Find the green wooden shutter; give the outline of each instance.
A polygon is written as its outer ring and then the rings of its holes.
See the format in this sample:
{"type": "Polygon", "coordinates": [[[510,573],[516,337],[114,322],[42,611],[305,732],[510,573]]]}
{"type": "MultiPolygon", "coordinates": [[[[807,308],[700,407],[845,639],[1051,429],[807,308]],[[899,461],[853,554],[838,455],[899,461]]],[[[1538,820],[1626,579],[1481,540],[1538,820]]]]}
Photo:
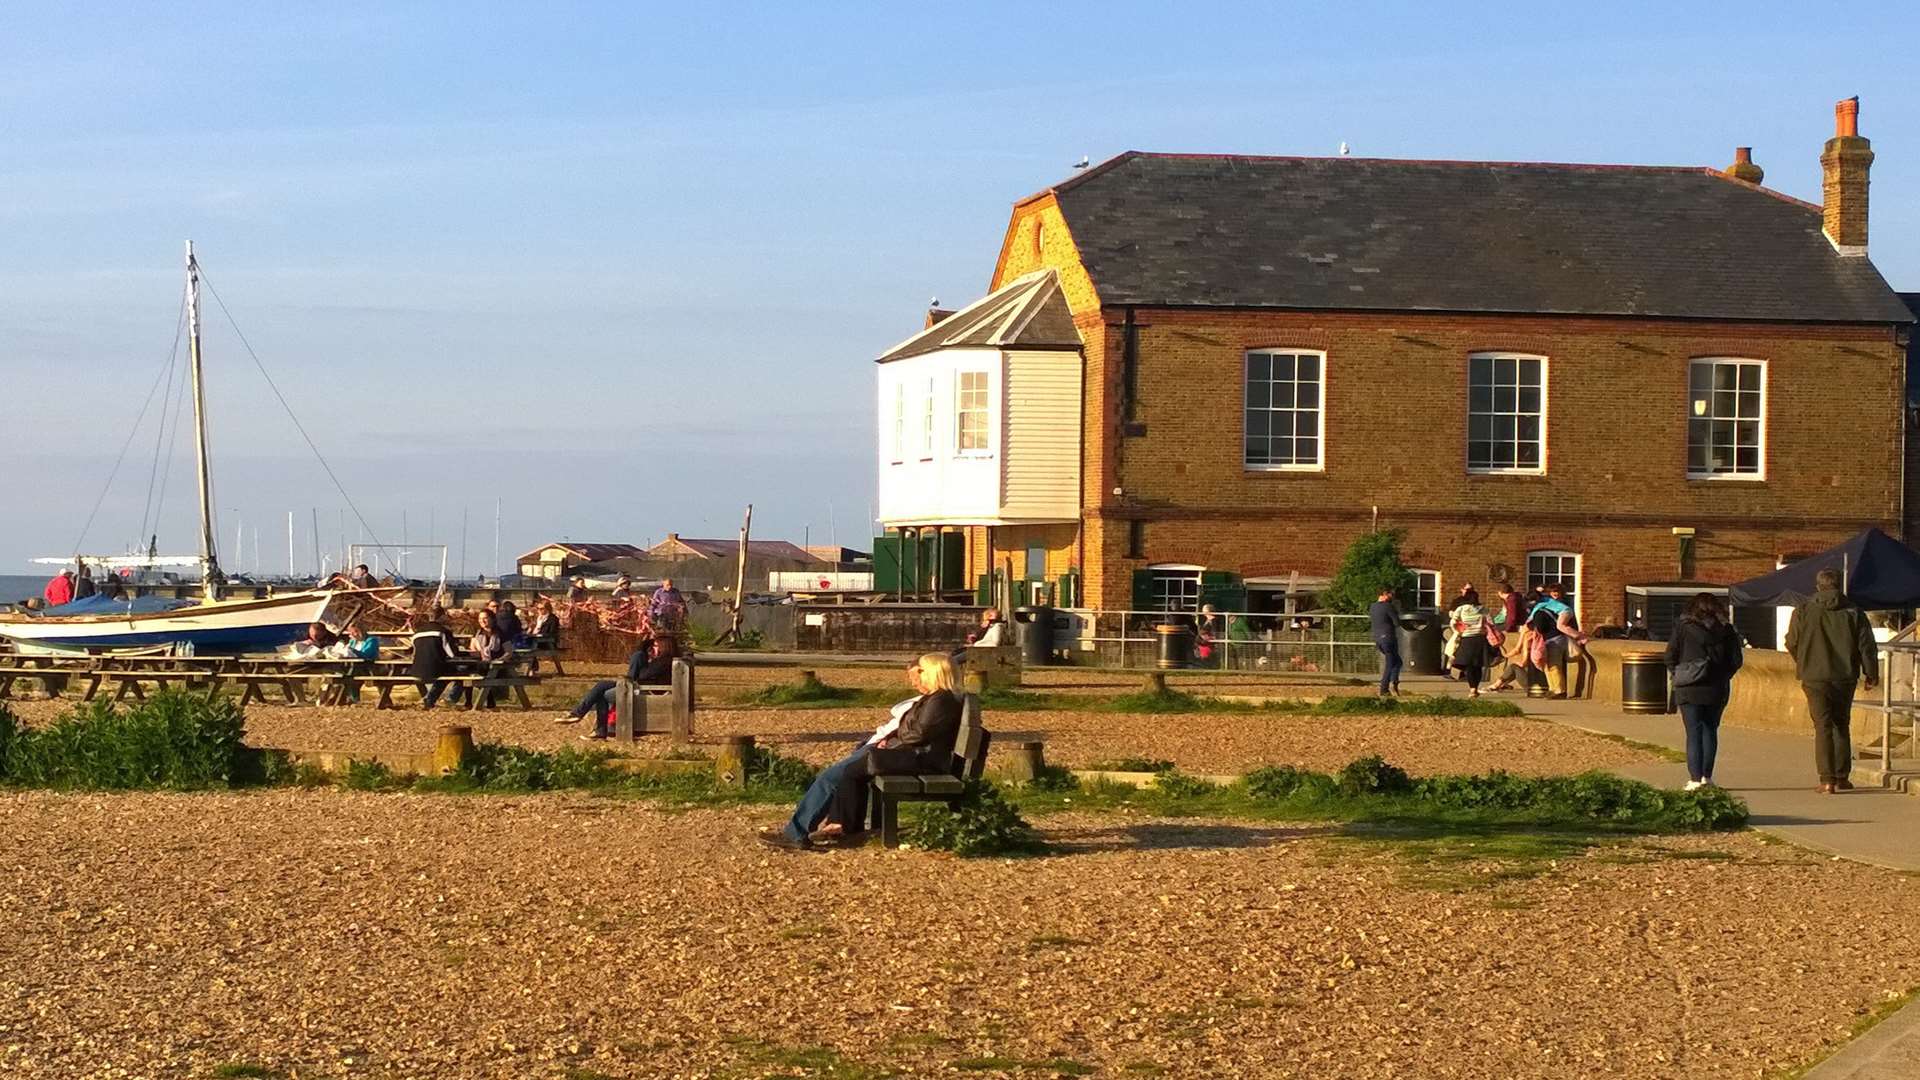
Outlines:
{"type": "Polygon", "coordinates": [[[1246,591],[1237,574],[1225,571],[1203,571],[1201,575],[1200,603],[1213,605],[1217,612],[1238,612],[1246,610],[1246,591]]]}
{"type": "Polygon", "coordinates": [[[982,607],[993,604],[992,587],[992,574],[980,574],[976,580],[976,603],[982,607]]]}
{"type": "Polygon", "coordinates": [[[1153,611],[1154,605],[1151,570],[1134,570],[1132,577],[1132,600],[1131,609],[1135,611],[1153,611]]]}

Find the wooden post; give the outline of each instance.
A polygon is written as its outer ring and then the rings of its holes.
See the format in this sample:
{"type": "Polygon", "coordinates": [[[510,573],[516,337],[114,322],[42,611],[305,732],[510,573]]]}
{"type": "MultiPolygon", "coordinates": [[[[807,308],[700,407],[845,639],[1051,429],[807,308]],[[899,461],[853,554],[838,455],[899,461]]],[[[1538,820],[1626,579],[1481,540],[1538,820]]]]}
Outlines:
{"type": "Polygon", "coordinates": [[[612,736],[616,741],[631,742],[646,729],[647,694],[638,690],[631,681],[623,677],[617,681],[614,690],[615,728],[612,736]]]}
{"type": "Polygon", "coordinates": [[[727,736],[722,739],[715,756],[716,779],[722,787],[742,787],[746,784],[748,762],[754,749],[754,737],[750,735],[740,736],[727,736]]]}
{"type": "Polygon", "coordinates": [[[448,775],[459,771],[465,761],[474,750],[472,727],[464,725],[447,725],[440,729],[432,759],[434,770],[441,775],[448,775]]]}
{"type": "Polygon", "coordinates": [[[1169,692],[1165,674],[1157,671],[1147,673],[1144,680],[1143,688],[1146,693],[1156,695],[1164,695],[1169,692]]]}
{"type": "Polygon", "coordinates": [[[674,744],[684,744],[690,740],[693,729],[693,711],[695,687],[695,675],[693,666],[682,659],[676,659],[672,665],[672,682],[671,737],[674,744]]]}
{"type": "Polygon", "coordinates": [[[727,639],[737,642],[741,631],[744,615],[744,587],[753,507],[750,503],[747,507],[740,535],[737,568],[730,627],[727,633],[727,639]]]}
{"type": "Polygon", "coordinates": [[[1032,781],[1040,775],[1044,767],[1042,741],[1025,741],[1005,744],[1007,754],[1000,774],[1009,781],[1025,784],[1032,781]]]}

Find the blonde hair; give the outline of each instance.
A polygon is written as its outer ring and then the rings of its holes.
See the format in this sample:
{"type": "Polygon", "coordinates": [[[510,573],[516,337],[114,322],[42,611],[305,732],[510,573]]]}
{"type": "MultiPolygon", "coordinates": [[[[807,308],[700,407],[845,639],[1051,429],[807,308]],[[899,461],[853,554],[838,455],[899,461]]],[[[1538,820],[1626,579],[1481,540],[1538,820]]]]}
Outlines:
{"type": "Polygon", "coordinates": [[[916,663],[924,686],[929,686],[929,692],[936,690],[957,692],[958,681],[952,661],[947,655],[936,653],[929,653],[921,656],[916,663]]]}

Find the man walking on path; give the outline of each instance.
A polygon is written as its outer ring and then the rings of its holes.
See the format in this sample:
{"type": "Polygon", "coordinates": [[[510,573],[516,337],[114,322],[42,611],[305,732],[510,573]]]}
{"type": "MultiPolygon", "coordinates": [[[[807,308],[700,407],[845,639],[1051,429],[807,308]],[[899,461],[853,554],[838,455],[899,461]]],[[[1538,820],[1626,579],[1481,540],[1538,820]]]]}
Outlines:
{"type": "Polygon", "coordinates": [[[1793,656],[1813,724],[1815,761],[1823,794],[1853,788],[1849,778],[1853,757],[1850,735],[1851,709],[1857,683],[1863,680],[1869,691],[1878,685],[1878,654],[1873,632],[1863,612],[1841,594],[1841,574],[1834,569],[1822,569],[1815,575],[1816,594],[1793,611],[1786,639],[1787,651],[1793,656]]]}
{"type": "Polygon", "coordinates": [[[1398,694],[1401,671],[1403,664],[1399,643],[1399,615],[1392,588],[1383,588],[1375,602],[1370,605],[1369,612],[1373,642],[1382,655],[1382,673],[1379,685],[1379,695],[1398,694]]]}

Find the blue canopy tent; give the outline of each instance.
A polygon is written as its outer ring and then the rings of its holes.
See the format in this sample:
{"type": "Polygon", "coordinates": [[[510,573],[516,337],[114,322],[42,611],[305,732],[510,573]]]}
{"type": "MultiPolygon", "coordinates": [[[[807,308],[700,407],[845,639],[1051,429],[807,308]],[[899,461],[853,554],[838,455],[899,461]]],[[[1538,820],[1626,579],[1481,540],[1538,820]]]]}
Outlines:
{"type": "Polygon", "coordinates": [[[1839,545],[1793,563],[1775,572],[1731,586],[1729,592],[1735,606],[1795,606],[1811,598],[1816,591],[1815,576],[1822,569],[1832,568],[1843,573],[1843,593],[1858,606],[1867,610],[1888,610],[1920,607],[1920,554],[1872,526],[1839,545]]]}

